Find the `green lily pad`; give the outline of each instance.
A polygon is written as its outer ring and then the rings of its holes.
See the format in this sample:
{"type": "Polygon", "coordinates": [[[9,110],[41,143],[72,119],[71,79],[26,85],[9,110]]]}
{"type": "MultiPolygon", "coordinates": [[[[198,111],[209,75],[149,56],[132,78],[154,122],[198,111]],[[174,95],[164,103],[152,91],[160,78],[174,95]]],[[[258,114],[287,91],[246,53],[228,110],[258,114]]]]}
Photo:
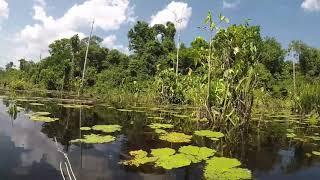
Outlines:
{"type": "Polygon", "coordinates": [[[162,129],[155,129],[155,133],[158,134],[166,134],[168,132],[162,129]]]}
{"type": "Polygon", "coordinates": [[[96,125],[92,127],[92,129],[97,131],[101,131],[105,133],[112,133],[118,131],[120,131],[122,127],[119,125],[96,125]]]}
{"type": "Polygon", "coordinates": [[[35,106],[44,106],[44,104],[38,103],[30,103],[30,105],[35,106]]]}
{"type": "Polygon", "coordinates": [[[179,152],[185,154],[189,160],[190,159],[192,162],[193,163],[197,163],[207,159],[215,154],[216,152],[215,150],[205,147],[192,146],[190,145],[188,146],[184,146],[179,148],[179,152]]]}
{"type": "Polygon", "coordinates": [[[173,143],[187,143],[191,141],[192,136],[184,134],[184,133],[171,132],[171,133],[164,134],[159,137],[159,139],[173,143]]]}
{"type": "Polygon", "coordinates": [[[173,155],[173,153],[174,155],[176,151],[174,149],[168,148],[160,148],[158,149],[151,149],[151,155],[158,158],[161,158],[173,155]]]}
{"type": "Polygon", "coordinates": [[[57,121],[60,119],[58,118],[53,118],[45,116],[31,116],[30,119],[34,121],[47,122],[52,122],[57,121]]]}
{"type": "Polygon", "coordinates": [[[69,142],[74,143],[80,142],[88,144],[100,144],[107,143],[115,141],[115,137],[108,135],[103,136],[105,135],[103,135],[92,134],[88,135],[84,135],[84,138],[82,139],[78,139],[72,140],[69,142]]]}
{"type": "Polygon", "coordinates": [[[130,160],[123,161],[122,164],[127,165],[134,166],[138,167],[142,165],[156,161],[159,158],[155,157],[147,157],[148,153],[146,151],[140,150],[136,150],[138,151],[131,151],[128,153],[132,156],[134,156],[134,158],[130,160]]]}
{"type": "Polygon", "coordinates": [[[207,160],[207,164],[204,170],[204,175],[205,179],[212,180],[222,180],[229,179],[236,180],[251,179],[252,177],[251,171],[247,169],[241,168],[237,168],[242,164],[236,159],[234,159],[222,157],[214,157],[209,160],[207,160]]]}
{"type": "Polygon", "coordinates": [[[88,105],[74,104],[59,104],[61,105],[65,108],[75,109],[84,108],[91,108],[93,107],[88,105]]]}
{"type": "Polygon", "coordinates": [[[172,124],[165,124],[157,123],[153,123],[147,126],[151,127],[149,128],[156,129],[170,129],[174,127],[172,124]]]}
{"type": "Polygon", "coordinates": [[[117,109],[118,111],[125,112],[132,112],[134,110],[126,109],[117,109]]]}
{"type": "Polygon", "coordinates": [[[171,169],[183,167],[188,166],[191,164],[191,160],[190,160],[183,154],[175,154],[177,155],[168,156],[159,158],[155,163],[155,164],[157,167],[161,167],[167,170],[171,170],[171,169]]]}
{"type": "Polygon", "coordinates": [[[81,127],[80,130],[84,131],[88,131],[92,130],[91,127],[81,127]]]}
{"type": "Polygon", "coordinates": [[[201,130],[199,131],[195,131],[194,134],[202,137],[206,137],[211,139],[215,141],[225,136],[224,135],[224,134],[220,132],[217,132],[209,130],[201,130]]]}
{"type": "Polygon", "coordinates": [[[288,133],[286,134],[287,138],[292,138],[296,137],[296,134],[292,133],[288,133]]]}
{"type": "Polygon", "coordinates": [[[312,151],[312,154],[318,156],[320,156],[320,152],[316,151],[312,151]]]}

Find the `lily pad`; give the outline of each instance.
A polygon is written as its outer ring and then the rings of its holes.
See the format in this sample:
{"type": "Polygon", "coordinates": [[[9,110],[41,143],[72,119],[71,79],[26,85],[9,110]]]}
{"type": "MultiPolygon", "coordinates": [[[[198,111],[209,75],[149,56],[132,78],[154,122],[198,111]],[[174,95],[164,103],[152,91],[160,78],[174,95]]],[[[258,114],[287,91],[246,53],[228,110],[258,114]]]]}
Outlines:
{"type": "Polygon", "coordinates": [[[148,125],[150,128],[155,129],[170,129],[174,127],[172,124],[168,124],[154,123],[150,124],[152,125],[148,125]]]}
{"type": "Polygon", "coordinates": [[[50,112],[35,112],[31,114],[34,116],[47,116],[51,114],[50,112]]]}
{"type": "Polygon", "coordinates": [[[88,131],[92,130],[91,127],[81,127],[80,130],[84,131],[88,131]]]}
{"type": "Polygon", "coordinates": [[[312,151],[312,154],[318,156],[320,156],[320,152],[316,151],[312,151]]]}
{"type": "Polygon", "coordinates": [[[296,137],[296,134],[292,133],[288,133],[286,134],[287,138],[292,138],[296,137]]]}
{"type": "Polygon", "coordinates": [[[207,164],[204,170],[204,175],[205,179],[212,180],[222,180],[229,179],[236,180],[251,179],[252,177],[251,171],[247,169],[241,168],[237,168],[242,164],[237,159],[233,159],[222,157],[214,157],[209,160],[207,160],[207,164]]]}
{"type": "Polygon", "coordinates": [[[44,104],[38,103],[29,103],[30,105],[35,106],[44,106],[44,104]]]}
{"type": "Polygon", "coordinates": [[[157,167],[161,167],[167,170],[171,170],[171,169],[183,167],[188,166],[191,164],[191,160],[190,160],[183,154],[175,154],[177,155],[168,156],[160,158],[155,162],[155,164],[157,167]]]}
{"type": "Polygon", "coordinates": [[[215,141],[225,136],[224,135],[224,134],[220,132],[217,132],[209,130],[202,130],[198,131],[195,131],[194,134],[199,136],[204,137],[210,138],[210,139],[215,141]]]}
{"type": "Polygon", "coordinates": [[[126,109],[117,109],[118,111],[125,112],[132,112],[134,110],[126,109]]]}
{"type": "Polygon", "coordinates": [[[104,135],[91,134],[89,135],[84,135],[84,138],[83,139],[79,139],[71,140],[71,143],[75,143],[80,142],[90,144],[100,144],[107,143],[115,141],[115,137],[108,135],[102,136],[104,135]]]}
{"type": "Polygon", "coordinates": [[[179,148],[179,152],[185,154],[189,160],[190,159],[192,162],[193,163],[197,163],[207,159],[215,154],[216,152],[215,150],[205,147],[192,146],[190,145],[188,146],[184,146],[179,148]]]}
{"type": "Polygon", "coordinates": [[[187,143],[191,141],[192,136],[184,134],[184,133],[171,132],[171,133],[164,134],[159,137],[159,139],[173,143],[187,143]]]}
{"type": "Polygon", "coordinates": [[[92,129],[97,131],[101,131],[105,133],[112,133],[118,131],[120,131],[122,127],[119,125],[96,125],[92,127],[92,129]]]}
{"type": "Polygon", "coordinates": [[[53,118],[45,116],[31,116],[31,118],[30,119],[34,121],[47,122],[52,122],[57,121],[60,119],[58,118],[53,118]]]}
{"type": "Polygon", "coordinates": [[[75,109],[84,108],[89,108],[93,107],[88,105],[74,104],[59,104],[61,105],[65,108],[75,109]]]}
{"type": "Polygon", "coordinates": [[[128,153],[132,156],[134,156],[134,158],[130,160],[123,161],[122,164],[126,165],[130,165],[133,166],[131,165],[138,167],[145,164],[156,161],[159,158],[153,157],[147,157],[148,153],[146,151],[140,150],[136,150],[138,151],[131,151],[128,153]]]}
{"type": "Polygon", "coordinates": [[[176,151],[174,149],[168,148],[160,148],[158,149],[151,149],[151,155],[158,158],[161,158],[173,155],[173,153],[174,155],[176,151]]]}
{"type": "Polygon", "coordinates": [[[155,133],[158,134],[166,134],[168,132],[162,129],[155,129],[155,133]]]}

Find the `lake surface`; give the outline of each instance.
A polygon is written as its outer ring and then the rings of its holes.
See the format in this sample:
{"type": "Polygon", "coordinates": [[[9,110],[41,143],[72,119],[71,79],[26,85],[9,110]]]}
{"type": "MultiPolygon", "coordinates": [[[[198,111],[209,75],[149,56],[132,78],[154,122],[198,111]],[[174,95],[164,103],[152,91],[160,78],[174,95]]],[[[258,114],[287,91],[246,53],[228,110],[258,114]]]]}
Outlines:
{"type": "MultiPolygon", "coordinates": [[[[67,152],[75,174],[78,180],[138,180],[142,179],[193,180],[203,179],[203,171],[204,163],[193,164],[187,167],[168,171],[148,165],[142,166],[138,168],[125,166],[119,163],[124,160],[130,158],[129,151],[142,149],[148,151],[153,148],[170,147],[176,149],[185,144],[173,144],[161,141],[148,125],[153,122],[164,122],[174,124],[174,131],[187,133],[191,135],[196,130],[203,128],[203,124],[175,114],[186,114],[195,110],[191,107],[181,106],[177,107],[145,108],[129,107],[130,111],[117,110],[116,105],[98,104],[91,108],[66,108],[62,106],[63,100],[41,98],[35,101],[45,106],[35,106],[26,101],[18,101],[19,106],[23,108],[17,115],[16,119],[10,117],[7,111],[9,103],[6,97],[0,97],[0,179],[7,180],[53,180],[62,179],[59,166],[60,162],[65,159],[58,151],[54,140],[56,136],[58,143],[58,147],[67,152]],[[76,139],[87,133],[79,130],[80,125],[90,127],[97,124],[118,124],[123,127],[121,132],[115,133],[116,141],[104,144],[71,144],[70,140],[76,139]],[[31,121],[28,114],[41,111],[50,112],[52,116],[61,120],[49,123],[31,121]]],[[[263,117],[268,122],[260,122],[260,130],[251,127],[245,132],[231,131],[229,136],[217,142],[213,142],[202,138],[193,138],[191,144],[216,149],[220,156],[236,158],[242,162],[242,167],[251,169],[254,179],[277,180],[289,179],[294,180],[320,179],[320,158],[311,154],[312,151],[320,151],[318,136],[320,131],[318,126],[310,127],[305,120],[301,120],[295,116],[288,116],[280,113],[263,117]],[[287,138],[288,129],[293,129],[297,137],[293,138],[287,138]]],[[[255,118],[254,126],[258,125],[255,118]]]]}

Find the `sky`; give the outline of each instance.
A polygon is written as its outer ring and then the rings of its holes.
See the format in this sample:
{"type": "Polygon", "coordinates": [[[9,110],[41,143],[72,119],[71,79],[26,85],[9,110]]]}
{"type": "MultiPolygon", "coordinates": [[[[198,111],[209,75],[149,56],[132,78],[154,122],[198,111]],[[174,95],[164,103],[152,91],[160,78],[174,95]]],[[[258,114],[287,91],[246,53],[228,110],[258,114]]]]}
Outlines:
{"type": "Polygon", "coordinates": [[[207,37],[207,34],[197,27],[202,26],[207,13],[210,9],[215,17],[221,13],[230,19],[230,24],[236,24],[243,23],[246,18],[252,19],[250,24],[261,26],[261,32],[264,37],[275,37],[285,48],[293,40],[301,40],[310,45],[316,47],[320,47],[320,0],[178,0],[174,1],[170,0],[0,0],[0,67],[11,61],[17,63],[19,59],[24,58],[36,61],[39,60],[40,55],[44,58],[48,53],[48,45],[56,39],[67,38],[77,34],[81,37],[86,37],[90,32],[90,25],[94,18],[94,34],[103,38],[102,46],[117,49],[125,53],[129,53],[127,33],[129,29],[133,27],[136,21],[147,21],[150,25],[159,24],[164,24],[168,21],[173,22],[181,33],[181,40],[188,45],[196,37],[200,36],[207,37]]]}

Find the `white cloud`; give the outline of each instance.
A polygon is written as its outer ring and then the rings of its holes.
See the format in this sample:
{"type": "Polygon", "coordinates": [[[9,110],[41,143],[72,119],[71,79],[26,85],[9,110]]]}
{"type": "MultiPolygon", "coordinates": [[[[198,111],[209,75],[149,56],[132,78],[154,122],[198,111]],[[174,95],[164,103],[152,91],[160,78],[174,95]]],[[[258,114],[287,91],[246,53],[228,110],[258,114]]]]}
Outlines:
{"type": "Polygon", "coordinates": [[[81,4],[77,4],[72,7],[60,18],[55,18],[48,15],[43,7],[36,4],[33,9],[34,9],[33,19],[38,22],[32,25],[25,26],[21,31],[16,34],[16,42],[19,46],[15,48],[14,56],[15,54],[18,58],[25,57],[32,58],[39,57],[39,53],[46,54],[47,52],[47,47],[50,43],[59,38],[70,37],[75,34],[79,34],[80,38],[86,36],[79,30],[84,29],[88,29],[93,19],[95,19],[95,27],[106,31],[117,30],[123,24],[133,21],[133,10],[129,4],[129,0],[88,0],[81,4]]]}
{"type": "Polygon", "coordinates": [[[3,19],[7,19],[9,15],[9,10],[8,3],[4,0],[0,0],[0,20],[3,19]]]}
{"type": "Polygon", "coordinates": [[[223,8],[227,9],[231,9],[235,8],[240,4],[240,0],[237,0],[232,2],[228,2],[225,0],[223,2],[223,8]]]}
{"type": "Polygon", "coordinates": [[[301,5],[302,8],[308,11],[320,11],[320,0],[304,0],[302,4],[301,5]]]}
{"type": "Polygon", "coordinates": [[[34,0],[35,3],[41,6],[45,7],[46,5],[46,1],[44,0],[34,0]]]}
{"type": "Polygon", "coordinates": [[[151,26],[155,25],[156,24],[165,24],[169,21],[175,24],[177,30],[182,30],[186,28],[192,14],[192,8],[188,6],[188,4],[184,2],[178,2],[172,1],[171,3],[167,5],[167,7],[160,11],[159,11],[154,15],[152,15],[151,20],[151,26]]]}
{"type": "Polygon", "coordinates": [[[129,50],[128,47],[126,47],[122,45],[116,44],[117,38],[115,35],[110,35],[106,37],[105,37],[102,42],[101,44],[105,47],[109,48],[110,49],[116,49],[124,53],[129,54],[129,50]]]}

